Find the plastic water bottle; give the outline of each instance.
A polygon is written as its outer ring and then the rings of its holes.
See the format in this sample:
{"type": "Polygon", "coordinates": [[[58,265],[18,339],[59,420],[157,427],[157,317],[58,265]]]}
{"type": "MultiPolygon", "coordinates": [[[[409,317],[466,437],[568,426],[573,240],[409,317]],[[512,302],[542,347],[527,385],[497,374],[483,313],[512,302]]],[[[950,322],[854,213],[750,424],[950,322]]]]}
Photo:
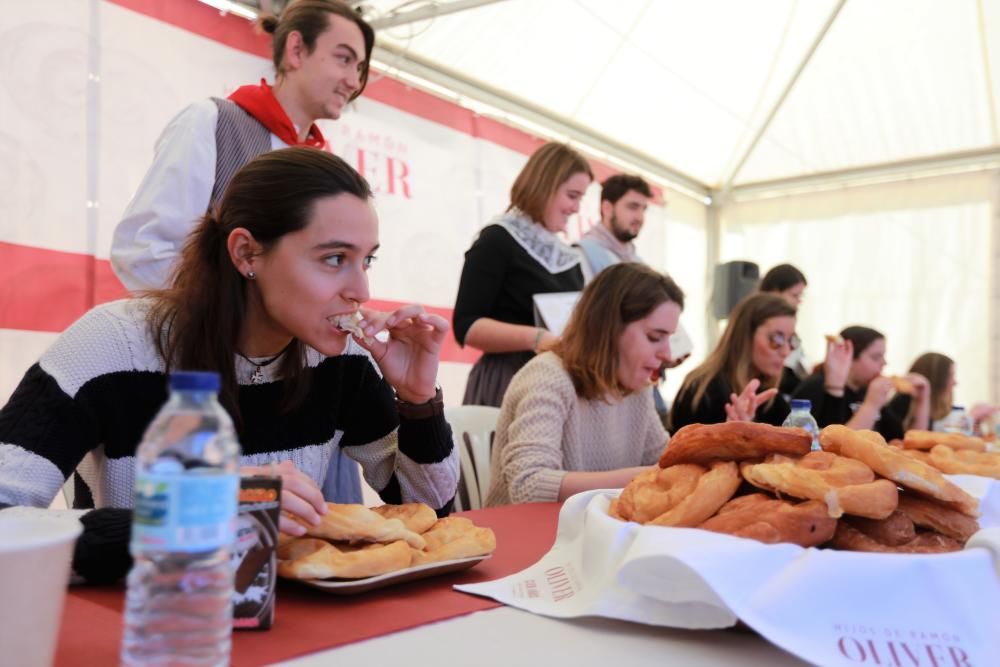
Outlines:
{"type": "Polygon", "coordinates": [[[816,451],[821,450],[818,437],[819,433],[819,428],[817,423],[811,413],[811,404],[810,400],[794,399],[791,402],[791,411],[784,421],[782,426],[787,427],[796,427],[803,428],[811,434],[812,438],[811,450],[816,451]]]}
{"type": "Polygon", "coordinates": [[[949,414],[942,422],[941,426],[944,432],[961,433],[965,435],[972,435],[973,424],[971,418],[967,415],[963,406],[953,405],[949,414]]]}
{"type": "Polygon", "coordinates": [[[234,573],[229,556],[235,534],[238,500],[240,449],[231,419],[218,401],[219,377],[216,373],[178,372],[170,375],[170,397],[149,426],[136,453],[135,507],[130,548],[135,563],[128,576],[124,634],[121,657],[122,665],[227,665],[230,659],[234,573]]]}

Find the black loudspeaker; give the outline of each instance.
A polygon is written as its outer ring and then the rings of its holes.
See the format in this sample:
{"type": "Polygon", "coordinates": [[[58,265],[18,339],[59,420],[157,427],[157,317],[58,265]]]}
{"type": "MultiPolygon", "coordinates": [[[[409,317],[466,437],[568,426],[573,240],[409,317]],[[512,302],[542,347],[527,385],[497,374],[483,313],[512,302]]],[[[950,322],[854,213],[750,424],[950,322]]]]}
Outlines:
{"type": "Polygon", "coordinates": [[[714,278],[712,300],[712,309],[714,317],[718,319],[726,319],[731,311],[740,300],[748,294],[756,290],[759,279],[759,268],[756,263],[744,261],[732,261],[716,265],[714,272],[714,278]]]}

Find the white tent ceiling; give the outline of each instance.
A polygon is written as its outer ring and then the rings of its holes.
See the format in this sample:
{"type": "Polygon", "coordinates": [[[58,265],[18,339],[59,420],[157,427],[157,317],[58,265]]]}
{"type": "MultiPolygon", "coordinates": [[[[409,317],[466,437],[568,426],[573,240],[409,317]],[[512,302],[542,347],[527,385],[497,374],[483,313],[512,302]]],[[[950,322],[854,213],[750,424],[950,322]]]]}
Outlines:
{"type": "Polygon", "coordinates": [[[396,11],[403,15],[428,6],[478,5],[455,13],[379,30],[377,60],[391,69],[441,86],[474,106],[475,99],[635,165],[696,192],[739,191],[850,174],[867,174],[899,164],[907,171],[953,164],[994,164],[1000,160],[1000,125],[996,106],[1000,93],[1000,0],[614,0],[506,0],[476,3],[465,0],[433,3],[372,0],[363,6],[377,24],[396,11]]]}

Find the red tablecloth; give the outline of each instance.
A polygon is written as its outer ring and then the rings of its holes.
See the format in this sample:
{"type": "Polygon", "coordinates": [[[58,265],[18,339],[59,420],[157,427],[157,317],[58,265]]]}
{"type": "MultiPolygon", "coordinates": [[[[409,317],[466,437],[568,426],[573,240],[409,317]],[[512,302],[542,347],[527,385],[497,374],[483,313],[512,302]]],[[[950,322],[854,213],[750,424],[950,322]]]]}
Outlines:
{"type": "MultiPolygon", "coordinates": [[[[284,581],[279,583],[275,623],[269,631],[234,631],[233,637],[232,664],[240,666],[266,664],[444,619],[499,606],[495,601],[454,591],[452,585],[492,580],[520,571],[537,561],[553,545],[560,504],[551,503],[502,507],[461,513],[480,525],[492,528],[496,532],[497,548],[493,557],[466,571],[408,583],[354,596],[337,596],[284,581]]],[[[91,587],[70,590],[66,599],[55,665],[108,665],[117,663],[121,641],[124,592],[123,587],[91,587]]]]}

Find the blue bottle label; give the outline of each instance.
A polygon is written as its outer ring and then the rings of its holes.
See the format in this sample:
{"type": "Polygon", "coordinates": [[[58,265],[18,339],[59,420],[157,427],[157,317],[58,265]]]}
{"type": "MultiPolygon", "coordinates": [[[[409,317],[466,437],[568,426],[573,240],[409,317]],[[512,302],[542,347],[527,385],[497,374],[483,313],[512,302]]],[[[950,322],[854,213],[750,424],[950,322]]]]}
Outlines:
{"type": "Polygon", "coordinates": [[[150,551],[193,552],[211,551],[232,544],[237,513],[239,477],[235,474],[204,473],[195,475],[189,471],[185,473],[145,473],[138,476],[135,487],[135,504],[131,548],[150,551]]]}

